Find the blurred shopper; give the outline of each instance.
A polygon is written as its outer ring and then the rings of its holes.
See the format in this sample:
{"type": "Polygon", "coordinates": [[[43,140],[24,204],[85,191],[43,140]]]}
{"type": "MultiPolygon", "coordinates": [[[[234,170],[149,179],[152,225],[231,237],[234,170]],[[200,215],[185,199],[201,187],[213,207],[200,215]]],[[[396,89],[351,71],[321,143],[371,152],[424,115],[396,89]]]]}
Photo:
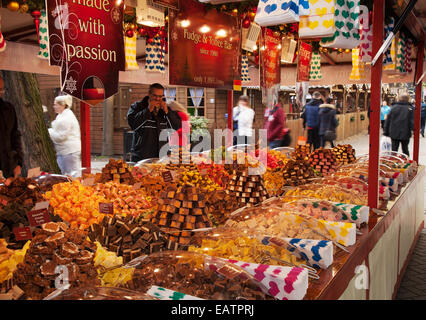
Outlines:
{"type": "Polygon", "coordinates": [[[52,127],[48,130],[55,147],[57,155],[57,161],[62,173],[68,175],[75,175],[80,170],[81,148],[80,130],[79,123],[71,109],[72,105],[72,97],[69,95],[55,97],[53,109],[57,114],[56,119],[51,124],[52,127]]]}
{"type": "Polygon", "coordinates": [[[170,143],[171,146],[187,146],[189,142],[188,138],[190,133],[190,116],[187,112],[184,106],[176,101],[171,101],[168,105],[169,109],[175,111],[179,115],[181,122],[181,126],[171,138],[170,143]]]}
{"type": "Polygon", "coordinates": [[[305,109],[302,115],[303,123],[303,127],[307,129],[307,141],[314,150],[320,147],[319,129],[318,124],[319,106],[323,103],[320,92],[317,91],[312,94],[312,98],[313,98],[310,102],[306,104],[305,109]]]}
{"type": "Polygon", "coordinates": [[[280,147],[289,146],[291,142],[290,133],[289,129],[286,126],[286,116],[280,103],[277,103],[274,108],[268,110],[268,112],[264,114],[269,116],[265,119],[265,123],[264,127],[267,131],[268,148],[272,149],[280,147]]]}
{"type": "Polygon", "coordinates": [[[127,114],[127,117],[130,128],[135,132],[134,141],[132,148],[132,161],[136,162],[150,158],[159,158],[159,153],[161,148],[169,142],[160,140],[160,134],[162,130],[169,129],[179,130],[181,126],[181,120],[177,112],[168,109],[164,96],[164,87],[158,83],[154,83],[149,88],[149,95],[131,105],[127,114]]]}
{"type": "Polygon", "coordinates": [[[319,106],[319,129],[320,143],[321,147],[325,147],[325,144],[327,141],[330,142],[332,148],[334,148],[334,140],[336,140],[336,128],[338,124],[336,117],[336,108],[334,104],[332,104],[333,100],[332,98],[327,98],[326,103],[319,106]]]}
{"type": "Polygon", "coordinates": [[[23,162],[23,151],[21,141],[21,134],[18,128],[17,118],[14,105],[2,99],[5,91],[4,86],[4,81],[0,76],[0,135],[1,139],[0,146],[0,168],[5,178],[20,176],[23,162]]]}
{"type": "Polygon", "coordinates": [[[236,133],[236,137],[234,134],[234,145],[239,144],[248,144],[249,137],[253,136],[253,130],[252,128],[255,115],[254,110],[250,106],[250,101],[248,96],[240,96],[238,100],[238,104],[233,110],[233,119],[236,123],[237,130],[236,133]]]}
{"type": "Polygon", "coordinates": [[[406,94],[402,94],[399,98],[397,103],[392,106],[390,111],[385,122],[384,136],[390,136],[392,143],[392,150],[397,152],[399,148],[399,144],[401,144],[403,153],[409,156],[409,151],[408,147],[409,143],[414,127],[414,110],[412,106],[409,102],[410,97],[406,94]]]}
{"type": "Polygon", "coordinates": [[[383,103],[381,107],[381,125],[382,129],[384,129],[384,125],[386,118],[390,111],[390,107],[387,105],[386,101],[383,101],[383,103]]]}

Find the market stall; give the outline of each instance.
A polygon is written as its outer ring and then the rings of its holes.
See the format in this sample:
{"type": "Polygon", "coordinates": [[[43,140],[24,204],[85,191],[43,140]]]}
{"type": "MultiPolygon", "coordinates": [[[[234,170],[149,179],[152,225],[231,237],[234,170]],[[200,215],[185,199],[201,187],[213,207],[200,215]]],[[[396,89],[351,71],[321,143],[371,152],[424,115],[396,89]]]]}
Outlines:
{"type": "MultiPolygon", "coordinates": [[[[221,146],[193,154],[181,147],[173,148],[168,156],[143,160],[133,166],[122,160],[111,159],[99,172],[84,170],[76,177],[42,173],[39,167],[28,171],[28,176],[0,180],[0,300],[87,299],[95,298],[124,299],[180,300],[219,299],[234,300],[392,299],[395,295],[416,242],[424,225],[424,188],[426,177],[425,167],[418,164],[421,80],[417,85],[415,143],[413,160],[399,152],[379,152],[379,119],[382,63],[379,59],[372,67],[371,102],[370,151],[369,155],[359,155],[351,145],[338,145],[331,149],[320,148],[311,152],[309,144],[296,142],[295,148],[278,148],[273,150],[257,145],[233,147],[221,146]]],[[[276,102],[281,70],[273,64],[279,36],[270,30],[264,31],[262,40],[268,51],[260,56],[265,104],[276,102]]],[[[231,44],[217,39],[210,45],[227,49],[226,61],[231,66],[223,76],[203,61],[197,61],[196,67],[217,76],[214,85],[228,91],[228,127],[232,127],[233,89],[241,86],[233,78],[239,69],[233,63],[239,56],[231,44]]],[[[372,52],[377,53],[383,41],[384,0],[374,1],[373,31],[372,52]]],[[[181,60],[188,56],[188,48],[193,49],[198,34],[175,30],[172,40],[181,60]],[[181,32],[186,41],[178,41],[181,32]]],[[[110,88],[99,91],[81,85],[82,113],[89,116],[89,103],[102,98],[110,88]]],[[[185,71],[175,70],[171,79],[175,85],[207,80],[194,77],[187,63],[173,64],[185,71]]],[[[355,128],[366,127],[366,112],[357,112],[353,122],[351,113],[340,115],[341,131],[355,122],[355,128]]],[[[418,44],[416,80],[423,74],[423,41],[418,44]]],[[[239,20],[215,12],[211,15],[234,28],[239,20]]],[[[299,35],[307,38],[326,35],[313,35],[305,23],[300,25],[299,35]]],[[[309,60],[298,72],[298,80],[309,78],[309,60]]],[[[83,121],[83,141],[89,136],[88,121],[83,121]]],[[[192,21],[208,33],[202,19],[192,21]]],[[[170,23],[177,29],[177,16],[172,14],[170,23]]],[[[133,28],[127,27],[126,36],[133,39],[133,28]]],[[[250,25],[257,14],[252,11],[251,17],[246,24],[250,25]]],[[[260,10],[257,22],[261,23],[264,11],[260,10]]],[[[85,144],[86,161],[91,149],[85,144]]],[[[108,14],[106,19],[119,19],[108,14]]],[[[66,87],[72,95],[74,87],[66,87]]],[[[115,65],[117,78],[119,66],[115,65]]],[[[299,134],[295,124],[294,133],[299,134]]]]}

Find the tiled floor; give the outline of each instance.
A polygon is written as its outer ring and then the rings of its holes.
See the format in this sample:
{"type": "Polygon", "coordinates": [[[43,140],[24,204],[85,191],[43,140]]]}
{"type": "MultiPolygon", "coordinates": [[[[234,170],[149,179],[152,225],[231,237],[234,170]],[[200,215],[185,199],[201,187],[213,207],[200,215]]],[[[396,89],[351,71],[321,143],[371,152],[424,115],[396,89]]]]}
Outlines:
{"type": "Polygon", "coordinates": [[[426,300],[426,228],[422,232],[414,250],[410,261],[407,268],[403,279],[396,297],[396,300],[426,300]]]}

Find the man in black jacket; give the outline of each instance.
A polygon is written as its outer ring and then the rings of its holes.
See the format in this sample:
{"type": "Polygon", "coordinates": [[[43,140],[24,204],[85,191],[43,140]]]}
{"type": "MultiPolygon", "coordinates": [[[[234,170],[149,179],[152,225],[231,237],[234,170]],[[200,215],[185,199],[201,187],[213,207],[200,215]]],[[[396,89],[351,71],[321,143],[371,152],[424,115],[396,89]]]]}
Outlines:
{"type": "Polygon", "coordinates": [[[149,95],[142,100],[132,104],[127,114],[128,124],[135,133],[135,142],[133,147],[132,158],[134,162],[149,158],[158,158],[160,150],[168,141],[160,141],[160,134],[162,130],[171,129],[178,130],[181,126],[181,121],[179,116],[176,112],[169,110],[165,101],[163,100],[164,96],[164,88],[161,84],[155,83],[150,86],[149,91],[149,95]]]}
{"type": "Polygon", "coordinates": [[[16,113],[14,106],[10,103],[2,99],[4,92],[4,81],[0,76],[0,135],[1,139],[0,144],[0,170],[2,171],[5,178],[12,177],[12,176],[16,177],[20,175],[23,161],[23,154],[21,142],[21,135],[18,129],[16,113]]]}
{"type": "Polygon", "coordinates": [[[409,156],[409,151],[408,147],[411,136],[414,129],[414,109],[409,102],[410,97],[405,94],[400,96],[398,102],[392,106],[390,111],[385,122],[384,135],[390,137],[392,141],[392,151],[398,151],[400,142],[401,144],[403,153],[409,156]]]}

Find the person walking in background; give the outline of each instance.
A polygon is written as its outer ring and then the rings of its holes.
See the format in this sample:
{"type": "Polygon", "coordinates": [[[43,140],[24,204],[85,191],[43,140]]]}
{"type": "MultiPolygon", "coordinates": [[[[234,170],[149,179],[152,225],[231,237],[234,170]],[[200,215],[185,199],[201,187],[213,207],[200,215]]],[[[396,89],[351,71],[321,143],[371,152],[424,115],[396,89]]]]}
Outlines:
{"type": "Polygon", "coordinates": [[[69,95],[55,97],[53,109],[57,114],[56,119],[51,124],[52,127],[48,130],[51,139],[55,147],[57,155],[57,161],[62,173],[66,175],[76,175],[80,169],[81,146],[80,129],[79,123],[71,109],[72,105],[72,97],[69,95]]]}
{"type": "Polygon", "coordinates": [[[392,151],[397,152],[399,148],[399,144],[401,144],[403,153],[409,156],[409,151],[408,147],[409,143],[414,127],[414,111],[412,106],[409,102],[410,97],[406,94],[402,94],[399,98],[397,103],[393,105],[389,113],[385,122],[384,135],[390,137],[392,142],[392,151]]]}
{"type": "Polygon", "coordinates": [[[320,92],[317,91],[312,94],[312,98],[313,98],[310,102],[306,104],[305,109],[302,115],[303,123],[303,129],[307,128],[307,141],[311,146],[314,150],[319,148],[320,143],[318,123],[319,106],[323,103],[320,92]]]}
{"type": "Polygon", "coordinates": [[[319,129],[320,143],[321,147],[325,147],[325,144],[328,140],[330,143],[332,148],[334,148],[334,140],[336,140],[336,128],[338,124],[336,117],[336,108],[334,104],[332,104],[333,100],[332,98],[327,98],[326,103],[319,106],[319,129]]]}
{"type": "Polygon", "coordinates": [[[250,106],[249,101],[249,97],[245,96],[240,96],[238,100],[238,104],[233,110],[233,119],[236,123],[237,130],[236,131],[236,135],[234,135],[234,145],[239,144],[248,144],[249,137],[253,136],[253,130],[252,128],[255,115],[254,110],[250,106]]]}
{"type": "Polygon", "coordinates": [[[269,116],[265,119],[265,123],[264,127],[267,131],[267,136],[268,148],[272,149],[289,145],[291,141],[289,131],[286,125],[286,116],[280,103],[277,103],[274,108],[270,109],[267,114],[269,116]]]}
{"type": "Polygon", "coordinates": [[[383,101],[381,108],[381,125],[382,129],[384,129],[384,125],[386,118],[390,111],[390,107],[387,105],[386,101],[383,101]]]}
{"type": "Polygon", "coordinates": [[[0,76],[0,135],[1,139],[0,148],[0,168],[5,178],[20,176],[23,163],[23,150],[21,142],[21,134],[19,130],[15,108],[12,104],[2,99],[5,91],[4,86],[4,80],[0,76]]]}
{"type": "Polygon", "coordinates": [[[424,98],[424,100],[422,104],[421,105],[421,133],[422,137],[426,137],[424,135],[426,119],[426,98],[424,98]]]}
{"type": "Polygon", "coordinates": [[[184,106],[176,101],[171,101],[168,105],[169,109],[174,111],[178,114],[181,120],[181,126],[171,138],[170,143],[171,146],[183,146],[183,147],[187,146],[189,142],[188,138],[191,130],[190,125],[190,116],[187,112],[184,106]]]}
{"type": "Polygon", "coordinates": [[[127,118],[129,126],[135,133],[132,155],[132,160],[135,162],[150,158],[158,158],[161,148],[169,142],[160,140],[160,134],[162,130],[169,129],[179,130],[181,126],[181,119],[177,112],[168,109],[167,105],[164,98],[164,88],[161,84],[155,83],[149,87],[149,95],[131,105],[127,114],[127,118]]]}

